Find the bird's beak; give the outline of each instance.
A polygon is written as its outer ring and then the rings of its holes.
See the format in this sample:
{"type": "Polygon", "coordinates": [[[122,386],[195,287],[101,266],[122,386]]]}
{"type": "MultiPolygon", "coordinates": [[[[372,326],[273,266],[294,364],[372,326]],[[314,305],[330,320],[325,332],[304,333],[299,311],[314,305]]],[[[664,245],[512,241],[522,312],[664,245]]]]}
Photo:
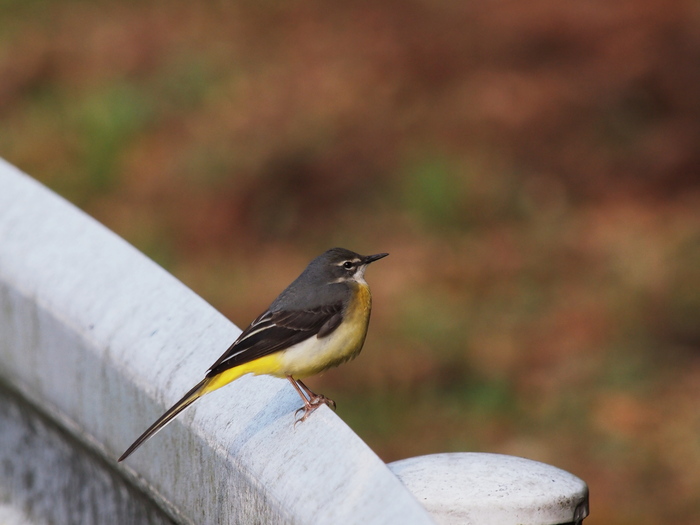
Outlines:
{"type": "Polygon", "coordinates": [[[390,254],[386,253],[381,253],[377,254],[371,255],[364,257],[363,264],[366,265],[385,257],[390,254]]]}

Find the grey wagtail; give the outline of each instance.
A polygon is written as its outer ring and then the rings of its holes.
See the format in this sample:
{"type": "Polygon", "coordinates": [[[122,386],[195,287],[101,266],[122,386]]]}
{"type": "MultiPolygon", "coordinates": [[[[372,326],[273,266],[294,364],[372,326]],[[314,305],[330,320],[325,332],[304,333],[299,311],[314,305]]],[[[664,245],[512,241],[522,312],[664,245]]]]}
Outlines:
{"type": "Polygon", "coordinates": [[[265,374],[288,379],[302,399],[304,415],[296,422],[304,421],[323,403],[335,409],[335,401],[312,392],[301,380],[354,358],[360,353],[367,333],[371,309],[371,296],[369,287],[364,278],[365,270],[369,264],[388,255],[387,253],[363,256],[343,248],[334,248],[313,259],[306,268],[272,303],[267,310],[254,320],[210,368],[204,379],[164,414],[133,443],[117,461],[123,461],[148,439],[160,430],[197,399],[247,374],[265,374]]]}

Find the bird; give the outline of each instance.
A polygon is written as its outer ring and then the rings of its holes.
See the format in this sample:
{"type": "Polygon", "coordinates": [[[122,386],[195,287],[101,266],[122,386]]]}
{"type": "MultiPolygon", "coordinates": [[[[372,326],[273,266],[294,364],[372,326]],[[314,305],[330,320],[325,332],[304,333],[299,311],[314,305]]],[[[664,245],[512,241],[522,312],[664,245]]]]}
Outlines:
{"type": "Polygon", "coordinates": [[[220,388],[247,374],[268,375],[288,379],[303,401],[303,406],[295,412],[295,425],[306,420],[317,408],[324,404],[335,410],[336,405],[334,401],[309,389],[301,380],[356,358],[363,347],[369,323],[372,301],[370,290],[364,276],[368,265],[389,255],[385,253],[364,256],[344,248],[332,248],[312,260],[303,271],[238,337],[208,370],[205,377],[159,418],[123,453],[118,462],[123,461],[145,442],[163,428],[179,414],[202,396],[220,388]],[[303,410],[302,416],[296,420],[297,414],[303,410]]]}

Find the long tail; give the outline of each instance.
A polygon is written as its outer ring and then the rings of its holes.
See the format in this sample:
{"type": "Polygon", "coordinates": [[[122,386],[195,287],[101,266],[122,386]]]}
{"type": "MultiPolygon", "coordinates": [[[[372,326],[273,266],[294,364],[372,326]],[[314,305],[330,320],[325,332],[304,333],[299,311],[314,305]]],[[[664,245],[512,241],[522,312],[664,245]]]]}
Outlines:
{"type": "Polygon", "coordinates": [[[122,455],[118,460],[119,463],[124,460],[134,452],[137,448],[163,428],[181,412],[197,400],[197,399],[211,390],[206,388],[211,381],[211,378],[206,378],[193,388],[179,401],[165,413],[142,434],[122,455]]]}

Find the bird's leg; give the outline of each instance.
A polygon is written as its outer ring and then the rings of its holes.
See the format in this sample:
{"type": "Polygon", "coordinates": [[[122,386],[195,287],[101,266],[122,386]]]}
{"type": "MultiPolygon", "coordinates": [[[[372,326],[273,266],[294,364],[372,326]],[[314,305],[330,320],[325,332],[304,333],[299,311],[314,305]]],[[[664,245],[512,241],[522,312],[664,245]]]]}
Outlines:
{"type": "Polygon", "coordinates": [[[293,386],[304,402],[304,406],[295,412],[295,417],[299,411],[304,410],[303,416],[299,419],[295,419],[295,425],[300,422],[305,421],[308,416],[320,405],[316,404],[312,404],[306,396],[297,382],[292,376],[288,375],[287,378],[293,386]]]}
{"type": "Polygon", "coordinates": [[[287,376],[287,378],[294,387],[304,402],[304,406],[296,411],[295,415],[303,409],[304,413],[301,418],[300,418],[295,421],[295,425],[306,420],[310,414],[314,411],[323,403],[335,409],[335,402],[329,399],[324,396],[315,394],[299,380],[295,380],[292,376],[287,376]],[[304,393],[305,391],[308,396],[308,400],[304,393]]]}
{"type": "Polygon", "coordinates": [[[301,380],[295,380],[302,388],[308,396],[309,400],[312,405],[319,405],[320,403],[324,403],[334,410],[336,409],[336,403],[331,399],[324,396],[325,395],[316,394],[309,389],[301,380]]]}

